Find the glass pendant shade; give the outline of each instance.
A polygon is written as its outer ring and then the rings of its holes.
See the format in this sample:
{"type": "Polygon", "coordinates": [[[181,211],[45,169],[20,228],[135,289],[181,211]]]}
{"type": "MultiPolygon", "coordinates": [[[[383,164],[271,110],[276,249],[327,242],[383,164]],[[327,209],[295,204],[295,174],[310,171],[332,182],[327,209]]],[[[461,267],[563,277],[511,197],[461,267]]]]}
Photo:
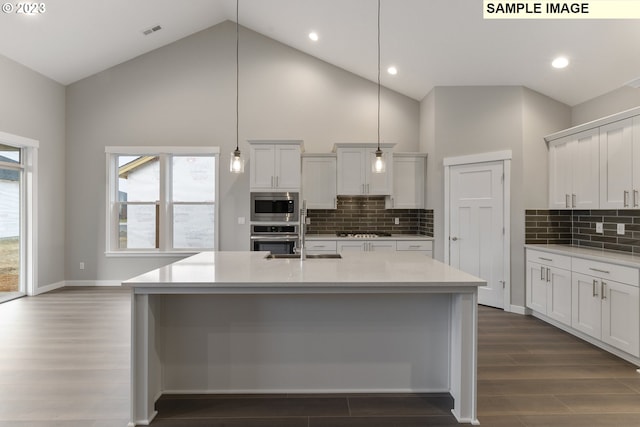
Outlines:
{"type": "Polygon", "coordinates": [[[244,159],[241,155],[240,151],[241,150],[235,149],[231,155],[230,162],[230,172],[233,173],[243,173],[244,171],[244,159]]]}
{"type": "Polygon", "coordinates": [[[375,153],[375,157],[373,160],[372,167],[372,171],[375,173],[384,173],[386,170],[386,164],[384,156],[383,158],[383,153],[379,148],[375,153]]]}

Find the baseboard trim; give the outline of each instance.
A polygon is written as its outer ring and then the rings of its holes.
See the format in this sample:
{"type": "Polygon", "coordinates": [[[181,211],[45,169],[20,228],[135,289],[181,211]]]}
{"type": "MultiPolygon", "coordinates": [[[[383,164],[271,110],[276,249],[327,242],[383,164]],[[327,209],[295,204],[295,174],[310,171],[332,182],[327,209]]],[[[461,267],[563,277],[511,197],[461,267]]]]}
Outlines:
{"type": "Polygon", "coordinates": [[[65,286],[65,281],[61,281],[59,282],[58,282],[40,287],[35,288],[33,293],[32,296],[36,296],[45,293],[62,288],[65,286]]]}
{"type": "Polygon", "coordinates": [[[510,307],[509,311],[512,313],[523,315],[527,315],[530,314],[529,310],[526,308],[522,306],[515,305],[511,304],[510,307]]]}
{"type": "Polygon", "coordinates": [[[72,287],[107,287],[120,286],[123,281],[115,280],[70,280],[65,282],[65,286],[72,287]]]}

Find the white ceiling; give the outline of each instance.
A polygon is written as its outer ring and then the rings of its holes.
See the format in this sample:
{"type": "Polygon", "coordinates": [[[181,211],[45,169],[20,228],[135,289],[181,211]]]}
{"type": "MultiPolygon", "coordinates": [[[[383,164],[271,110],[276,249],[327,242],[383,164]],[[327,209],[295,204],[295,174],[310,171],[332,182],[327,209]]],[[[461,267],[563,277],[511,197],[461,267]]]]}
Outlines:
{"type": "MultiPolygon", "coordinates": [[[[483,20],[481,0],[381,0],[381,59],[383,70],[392,63],[398,67],[400,73],[394,77],[382,72],[382,84],[419,101],[435,86],[494,85],[523,85],[570,105],[574,105],[623,86],[629,81],[640,77],[640,24],[633,20],[483,20]],[[550,62],[558,53],[570,57],[571,65],[565,70],[551,69],[550,62]]],[[[235,19],[235,0],[45,0],[46,12],[35,16],[0,13],[0,53],[65,85],[71,83],[223,21],[235,19]],[[148,36],[142,36],[142,30],[160,24],[163,29],[148,36]]],[[[377,2],[373,0],[240,0],[240,24],[373,81],[377,79],[377,2]],[[314,44],[306,37],[310,29],[320,33],[320,40],[314,44]]]]}

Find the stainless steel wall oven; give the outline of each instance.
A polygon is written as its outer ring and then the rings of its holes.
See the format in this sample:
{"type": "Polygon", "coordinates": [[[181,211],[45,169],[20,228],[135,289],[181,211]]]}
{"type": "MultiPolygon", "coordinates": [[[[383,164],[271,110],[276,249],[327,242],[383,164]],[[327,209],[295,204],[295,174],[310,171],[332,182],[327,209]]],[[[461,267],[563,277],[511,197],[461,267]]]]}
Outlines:
{"type": "Polygon", "coordinates": [[[251,226],[250,247],[252,251],[268,251],[274,254],[294,254],[297,247],[299,237],[297,225],[259,225],[255,224],[251,226]]]}

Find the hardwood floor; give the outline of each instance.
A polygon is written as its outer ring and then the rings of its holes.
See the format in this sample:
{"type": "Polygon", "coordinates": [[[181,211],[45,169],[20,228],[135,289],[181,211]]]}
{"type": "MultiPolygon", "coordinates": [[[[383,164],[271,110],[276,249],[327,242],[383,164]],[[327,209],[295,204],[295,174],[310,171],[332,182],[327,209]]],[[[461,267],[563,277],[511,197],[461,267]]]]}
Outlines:
{"type": "MultiPolygon", "coordinates": [[[[17,299],[0,305],[0,427],[123,427],[127,425],[129,410],[129,345],[130,299],[127,291],[117,288],[69,288],[34,297],[17,299]]],[[[479,318],[478,412],[481,426],[537,427],[606,426],[640,426],[640,375],[632,365],[534,318],[516,315],[481,306],[479,318]]],[[[158,403],[159,416],[151,425],[162,427],[395,427],[456,425],[450,413],[451,398],[440,395],[408,394],[404,395],[345,395],[173,396],[163,396],[158,403]]]]}

